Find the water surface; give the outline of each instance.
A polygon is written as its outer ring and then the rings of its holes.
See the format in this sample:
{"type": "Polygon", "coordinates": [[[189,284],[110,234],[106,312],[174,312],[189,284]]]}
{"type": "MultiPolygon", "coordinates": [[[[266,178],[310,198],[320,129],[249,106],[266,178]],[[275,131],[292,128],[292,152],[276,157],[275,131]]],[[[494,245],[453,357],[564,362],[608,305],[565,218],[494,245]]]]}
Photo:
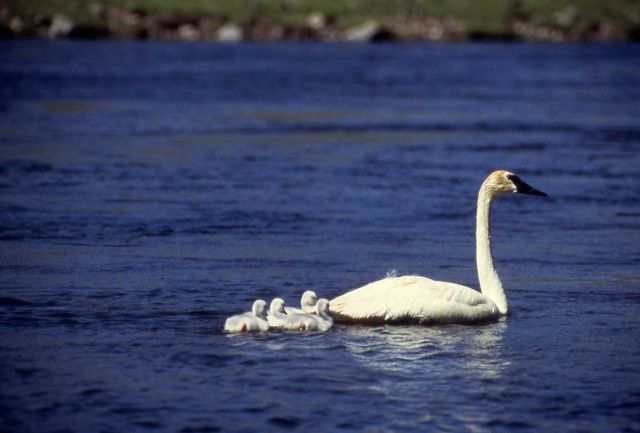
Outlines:
{"type": "Polygon", "coordinates": [[[174,431],[178,432],[241,431],[640,431],[640,329],[640,199],[640,50],[638,45],[326,45],[322,44],[232,45],[115,42],[0,41],[0,349],[0,429],[13,432],[174,431]],[[493,168],[508,168],[552,197],[509,197],[495,203],[493,217],[494,256],[514,314],[498,323],[474,327],[337,326],[325,334],[270,333],[253,336],[228,336],[221,332],[225,316],[250,309],[253,299],[281,296],[294,305],[307,287],[330,298],[396,270],[477,287],[474,258],[475,192],[493,168]]]}

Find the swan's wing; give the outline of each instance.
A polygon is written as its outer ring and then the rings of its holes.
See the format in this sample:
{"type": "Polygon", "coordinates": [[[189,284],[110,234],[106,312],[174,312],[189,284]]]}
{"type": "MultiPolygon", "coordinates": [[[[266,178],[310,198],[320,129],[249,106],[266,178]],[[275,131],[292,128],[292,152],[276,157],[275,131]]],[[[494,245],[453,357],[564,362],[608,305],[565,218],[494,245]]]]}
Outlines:
{"type": "Polygon", "coordinates": [[[224,330],[228,332],[243,332],[248,331],[249,324],[252,320],[252,318],[258,318],[250,312],[245,312],[247,313],[238,314],[230,317],[225,320],[224,330]]]}
{"type": "Polygon", "coordinates": [[[268,331],[269,325],[267,321],[256,316],[254,316],[246,320],[247,329],[245,329],[249,332],[261,332],[268,331]]]}
{"type": "Polygon", "coordinates": [[[394,278],[385,278],[349,292],[330,301],[330,311],[333,317],[340,321],[348,321],[364,323],[403,322],[433,322],[446,323],[485,320],[495,306],[490,300],[480,293],[470,288],[456,284],[437,281],[417,276],[405,276],[394,278]]]}

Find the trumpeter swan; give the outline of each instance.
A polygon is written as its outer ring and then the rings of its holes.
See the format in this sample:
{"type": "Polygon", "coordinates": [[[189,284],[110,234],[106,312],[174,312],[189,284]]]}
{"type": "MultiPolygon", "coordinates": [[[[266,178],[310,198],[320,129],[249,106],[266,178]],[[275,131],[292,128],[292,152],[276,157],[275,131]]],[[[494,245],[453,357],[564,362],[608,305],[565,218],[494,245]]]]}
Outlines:
{"type": "Polygon", "coordinates": [[[267,321],[266,308],[267,303],[263,300],[258,299],[252,304],[252,311],[232,316],[226,319],[224,327],[224,330],[228,332],[253,332],[266,331],[269,329],[269,325],[267,321]]]}
{"type": "Polygon", "coordinates": [[[338,321],[360,323],[404,322],[425,324],[446,323],[469,323],[495,320],[501,316],[508,314],[508,303],[500,280],[494,268],[491,250],[490,223],[490,209],[495,198],[508,193],[517,193],[541,196],[548,195],[528,185],[513,173],[503,170],[499,170],[491,173],[481,185],[478,195],[476,223],[476,260],[481,293],[473,289],[457,284],[432,280],[421,276],[407,276],[386,278],[369,284],[341,295],[331,301],[331,315],[338,321]]]}
{"type": "Polygon", "coordinates": [[[280,298],[274,298],[271,303],[269,311],[267,315],[267,319],[269,326],[276,328],[280,328],[284,326],[286,319],[286,315],[284,303],[284,300],[280,298]]]}
{"type": "Polygon", "coordinates": [[[306,290],[303,294],[301,298],[301,308],[287,307],[285,305],[285,310],[286,314],[298,314],[303,313],[312,314],[316,312],[316,308],[317,296],[315,292],[311,290],[306,290]]]}
{"type": "Polygon", "coordinates": [[[321,331],[323,332],[329,330],[333,324],[333,320],[329,313],[329,301],[326,299],[319,299],[316,304],[316,314],[296,313],[287,315],[284,326],[284,329],[306,331],[321,331]]]}

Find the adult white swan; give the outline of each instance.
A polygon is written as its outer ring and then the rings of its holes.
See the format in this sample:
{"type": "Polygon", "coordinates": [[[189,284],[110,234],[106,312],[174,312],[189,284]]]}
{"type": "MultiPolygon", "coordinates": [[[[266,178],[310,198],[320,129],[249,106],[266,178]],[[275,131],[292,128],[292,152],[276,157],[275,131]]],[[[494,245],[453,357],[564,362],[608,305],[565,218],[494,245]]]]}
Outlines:
{"type": "Polygon", "coordinates": [[[266,301],[258,299],[252,304],[252,311],[232,316],[226,319],[224,329],[227,332],[255,332],[266,331],[269,329],[269,325],[267,321],[266,308],[266,301]]]}
{"type": "Polygon", "coordinates": [[[500,280],[494,268],[491,251],[490,222],[490,208],[495,198],[508,193],[517,193],[542,196],[546,194],[528,185],[511,172],[499,170],[491,173],[481,185],[478,196],[476,224],[476,257],[481,293],[473,289],[457,284],[432,280],[421,276],[406,276],[385,278],[346,293],[330,301],[332,316],[338,321],[344,322],[365,323],[405,322],[425,324],[448,323],[470,323],[494,320],[508,313],[508,303],[500,280]]]}

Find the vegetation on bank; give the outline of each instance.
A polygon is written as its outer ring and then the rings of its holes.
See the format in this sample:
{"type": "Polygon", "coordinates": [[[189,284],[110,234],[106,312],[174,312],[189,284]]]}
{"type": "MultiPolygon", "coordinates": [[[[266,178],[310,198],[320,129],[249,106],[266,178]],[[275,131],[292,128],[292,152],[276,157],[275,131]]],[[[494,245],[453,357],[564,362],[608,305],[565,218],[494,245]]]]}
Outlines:
{"type": "Polygon", "coordinates": [[[99,37],[237,41],[242,40],[348,40],[359,41],[382,40],[476,40],[481,39],[543,41],[619,41],[640,40],[640,1],[634,0],[315,0],[7,0],[0,7],[0,35],[7,37],[18,36],[95,38],[99,37]]]}

